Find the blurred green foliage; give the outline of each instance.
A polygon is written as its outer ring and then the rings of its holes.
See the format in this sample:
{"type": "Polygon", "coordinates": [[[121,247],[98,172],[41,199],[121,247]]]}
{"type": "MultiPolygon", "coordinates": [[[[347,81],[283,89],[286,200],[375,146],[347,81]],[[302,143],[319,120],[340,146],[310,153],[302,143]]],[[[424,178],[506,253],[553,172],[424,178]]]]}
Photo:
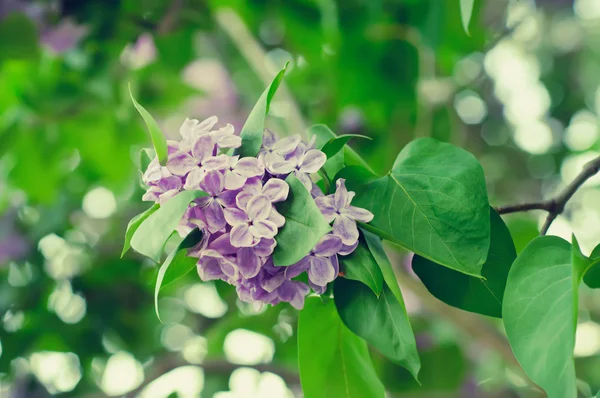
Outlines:
{"type": "MultiPolygon", "coordinates": [[[[297,106],[307,124],[325,123],[339,134],[364,134],[373,140],[353,140],[350,145],[378,172],[389,169],[401,147],[419,135],[455,143],[476,154],[484,165],[492,204],[531,200],[553,191],[567,175],[562,163],[600,148],[597,138],[585,149],[564,142],[572,115],[585,108],[595,117],[595,97],[598,84],[598,20],[577,12],[591,1],[552,1],[547,6],[476,1],[468,37],[462,28],[458,0],[421,1],[417,0],[319,0],[267,1],[135,0],[30,2],[13,0],[0,5],[0,255],[0,395],[9,397],[80,396],[127,393],[106,375],[114,354],[127,351],[142,365],[147,380],[131,384],[131,391],[174,368],[197,363],[204,369],[203,397],[234,388],[229,375],[244,365],[279,374],[291,390],[298,393],[295,310],[283,305],[258,311],[238,302],[232,287],[218,284],[197,290],[198,276],[193,272],[165,288],[161,303],[162,325],[153,310],[153,290],[158,267],[132,252],[119,259],[128,219],[149,207],[141,201],[137,167],[139,148],[151,146],[148,135],[128,96],[127,86],[172,137],[185,117],[205,118],[214,114],[240,128],[250,108],[267,84],[261,74],[292,59],[285,81],[291,96],[279,93],[272,104],[271,126],[286,133],[297,129],[289,109],[297,106]],[[521,59],[528,57],[551,101],[543,117],[552,128],[552,146],[539,153],[518,140],[516,125],[505,115],[489,65],[489,51],[501,44],[496,38],[507,33],[507,16],[520,23],[508,39],[521,59]],[[77,356],[75,382],[51,376],[36,354],[45,352],[71,352],[77,356]],[[273,343],[273,354],[252,354],[253,339],[236,345],[232,333],[241,329],[257,333],[273,343]],[[485,105],[485,116],[472,124],[458,105],[462,97],[479,98],[485,105]],[[236,26],[224,27],[223,10],[232,9],[236,26]],[[232,356],[231,349],[248,354],[245,360],[232,356]]],[[[516,371],[458,320],[436,315],[414,295],[405,295],[422,358],[421,387],[416,386],[408,373],[372,351],[379,375],[393,396],[444,396],[479,397],[534,396],[516,371]]],[[[559,225],[592,229],[583,221],[600,219],[595,186],[590,186],[559,225]],[[593,212],[577,213],[582,204],[596,204],[593,212]]],[[[506,219],[519,252],[537,233],[537,213],[528,220],[506,219]]],[[[579,317],[597,328],[588,338],[600,340],[598,295],[585,290],[579,317]]],[[[577,359],[578,374],[585,376],[593,391],[599,389],[597,349],[577,359]]],[[[509,74],[521,76],[518,66],[504,65],[509,74]]],[[[590,233],[589,241],[599,241],[597,228],[590,233]]],[[[190,380],[170,384],[179,389],[190,380]]],[[[491,330],[499,325],[483,319],[491,330]]],[[[394,266],[402,267],[402,252],[394,266]]]]}

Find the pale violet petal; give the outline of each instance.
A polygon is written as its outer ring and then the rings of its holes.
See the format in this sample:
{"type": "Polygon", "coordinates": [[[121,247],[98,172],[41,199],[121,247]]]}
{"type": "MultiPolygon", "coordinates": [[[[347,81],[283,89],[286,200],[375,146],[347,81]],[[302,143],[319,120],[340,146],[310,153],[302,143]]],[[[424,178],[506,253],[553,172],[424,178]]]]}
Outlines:
{"type": "Polygon", "coordinates": [[[234,226],[230,232],[230,238],[231,244],[235,247],[249,247],[253,246],[254,242],[254,238],[247,224],[240,224],[234,226]]]}
{"type": "Polygon", "coordinates": [[[264,173],[263,168],[259,165],[258,159],[250,157],[246,157],[239,160],[235,166],[234,171],[238,174],[247,178],[254,177],[258,176],[264,173]]]}
{"type": "Polygon", "coordinates": [[[340,236],[344,245],[352,245],[359,239],[359,234],[357,226],[355,221],[348,217],[344,215],[339,215],[336,219],[333,225],[333,234],[340,236]]]}
{"type": "Polygon", "coordinates": [[[256,276],[260,270],[261,265],[261,260],[255,252],[253,248],[247,247],[243,247],[238,250],[237,255],[237,262],[240,272],[244,278],[252,278],[256,276]]]}
{"type": "Polygon", "coordinates": [[[348,216],[353,219],[360,222],[368,223],[373,219],[374,215],[369,211],[365,209],[353,206],[349,206],[342,210],[341,213],[348,216]]]}
{"type": "Polygon", "coordinates": [[[298,146],[301,141],[300,135],[296,134],[296,135],[285,137],[279,140],[272,145],[271,149],[275,152],[281,155],[286,155],[294,151],[298,146]]]}
{"type": "Polygon", "coordinates": [[[278,230],[276,226],[273,222],[266,220],[256,221],[250,226],[250,230],[252,234],[255,238],[272,238],[276,235],[278,230]]]}
{"type": "Polygon", "coordinates": [[[234,226],[243,224],[247,225],[249,220],[246,214],[243,210],[236,208],[224,208],[224,215],[226,220],[229,225],[234,226]]]}
{"type": "Polygon", "coordinates": [[[268,196],[264,195],[258,195],[249,200],[246,210],[250,220],[257,221],[262,220],[266,220],[270,214],[272,207],[271,202],[268,196]]]}
{"type": "Polygon", "coordinates": [[[262,190],[262,194],[267,195],[270,199],[272,203],[280,202],[286,200],[289,193],[289,186],[284,180],[276,178],[272,178],[264,184],[262,190]]]}
{"type": "Polygon", "coordinates": [[[225,184],[225,179],[222,173],[215,170],[206,172],[205,176],[200,183],[200,188],[205,192],[212,196],[215,196],[219,194],[223,191],[225,184]]]}
{"type": "Polygon", "coordinates": [[[304,155],[299,166],[300,166],[300,170],[306,173],[316,173],[325,163],[327,159],[325,154],[319,150],[315,149],[312,149],[307,152],[304,155]]]}
{"type": "Polygon", "coordinates": [[[309,261],[310,265],[308,271],[308,276],[310,281],[316,285],[324,286],[333,281],[337,275],[330,259],[326,258],[318,257],[311,257],[309,261]]]}
{"type": "Polygon", "coordinates": [[[229,190],[234,190],[241,189],[244,185],[247,179],[246,177],[240,175],[235,171],[233,171],[227,170],[225,176],[225,188],[229,190]]]}
{"type": "Polygon", "coordinates": [[[333,234],[328,234],[323,236],[313,249],[313,253],[317,256],[324,257],[330,257],[336,254],[342,247],[342,241],[341,237],[333,234]]]}
{"type": "Polygon", "coordinates": [[[222,170],[226,169],[229,165],[229,157],[224,154],[216,156],[212,156],[204,160],[202,164],[206,170],[222,170]]]}

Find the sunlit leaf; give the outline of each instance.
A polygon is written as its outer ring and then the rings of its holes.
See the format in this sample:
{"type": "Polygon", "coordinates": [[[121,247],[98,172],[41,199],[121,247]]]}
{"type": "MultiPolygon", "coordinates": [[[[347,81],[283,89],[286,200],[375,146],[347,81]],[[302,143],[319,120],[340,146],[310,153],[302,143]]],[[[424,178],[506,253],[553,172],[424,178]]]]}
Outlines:
{"type": "Polygon", "coordinates": [[[185,275],[195,268],[198,261],[196,257],[188,257],[188,249],[198,244],[202,238],[202,233],[199,229],[195,229],[182,240],[182,241],[169,255],[159,269],[155,286],[154,299],[156,315],[160,319],[158,301],[159,293],[162,288],[166,286],[185,275]]]}
{"type": "Polygon", "coordinates": [[[183,191],[167,201],[167,202],[145,220],[138,228],[131,240],[131,247],[140,253],[158,262],[160,259],[164,245],[176,228],[189,205],[192,200],[208,195],[201,191],[183,191]]]}
{"type": "Polygon", "coordinates": [[[133,236],[141,224],[152,214],[161,206],[158,204],[154,204],[154,205],[142,213],[137,215],[131,219],[128,224],[125,236],[125,240],[123,249],[121,255],[122,258],[132,245],[130,243],[133,236]]]}
{"type": "Polygon", "coordinates": [[[238,151],[241,157],[255,157],[261,148],[263,136],[265,120],[267,114],[269,110],[271,101],[284,77],[288,64],[287,62],[284,67],[275,77],[272,82],[261,95],[248,117],[240,132],[240,136],[242,140],[242,144],[238,151]]]}
{"type": "Polygon", "coordinates": [[[366,343],[350,331],[342,322],[337,313],[333,301],[322,302],[319,298],[310,297],[306,300],[304,309],[300,312],[298,324],[298,361],[302,390],[305,398],[383,398],[386,393],[374,370],[366,343]]]}
{"type": "Polygon", "coordinates": [[[542,236],[531,242],[517,258],[509,272],[503,306],[503,318],[506,332],[514,353],[524,370],[533,381],[545,390],[549,398],[576,398],[577,392],[573,353],[575,342],[575,331],[577,323],[578,289],[582,275],[591,261],[583,256],[575,239],[572,245],[560,238],[553,236],[542,236]]]}
{"type": "Polygon", "coordinates": [[[155,151],[161,165],[165,165],[168,157],[168,150],[167,141],[165,136],[160,129],[157,123],[150,113],[141,105],[135,99],[131,91],[131,87],[129,84],[129,92],[134,105],[142,117],[147,127],[151,137],[155,151]]]}
{"type": "Polygon", "coordinates": [[[499,215],[492,208],[490,212],[491,218],[491,242],[487,259],[482,268],[482,279],[467,275],[437,264],[420,256],[415,255],[412,262],[412,268],[432,295],[448,304],[464,310],[500,318],[502,314],[502,302],[508,274],[511,266],[517,255],[514,244],[508,229],[499,215]]]}
{"type": "Polygon", "coordinates": [[[469,24],[472,16],[474,5],[474,0],[460,0],[460,4],[461,18],[462,23],[465,33],[469,34],[469,24]]]}
{"type": "Polygon", "coordinates": [[[334,300],[339,314],[345,325],[353,332],[364,339],[370,344],[376,348],[384,355],[409,370],[416,379],[420,368],[420,361],[416,346],[415,338],[403,302],[398,301],[388,286],[384,285],[381,293],[378,298],[370,288],[363,283],[343,278],[336,278],[334,285],[334,300]]]}
{"type": "Polygon", "coordinates": [[[363,228],[433,261],[468,275],[480,276],[482,266],[486,259],[490,242],[490,220],[486,186],[482,167],[473,155],[455,146],[429,138],[421,138],[410,143],[401,151],[388,175],[355,189],[356,197],[353,204],[370,210],[375,218],[363,228]]]}
{"type": "Polygon", "coordinates": [[[285,216],[285,225],[281,228],[276,236],[277,245],[273,254],[273,261],[276,266],[286,266],[294,264],[307,255],[316,244],[331,228],[324,218],[311,195],[300,181],[291,173],[286,179],[290,189],[288,197],[285,201],[277,205],[277,209],[281,215],[285,216]]]}

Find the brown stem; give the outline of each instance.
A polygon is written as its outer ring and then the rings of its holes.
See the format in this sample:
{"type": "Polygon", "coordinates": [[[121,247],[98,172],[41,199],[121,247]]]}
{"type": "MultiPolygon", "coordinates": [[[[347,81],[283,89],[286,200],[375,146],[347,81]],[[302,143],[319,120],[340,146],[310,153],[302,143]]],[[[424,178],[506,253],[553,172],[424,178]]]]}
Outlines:
{"type": "Polygon", "coordinates": [[[554,198],[544,201],[498,207],[495,210],[500,214],[507,214],[517,212],[533,210],[544,210],[549,212],[541,231],[542,235],[546,234],[551,224],[564,210],[567,203],[584,183],[600,171],[600,156],[586,164],[586,165],[577,177],[554,198]]]}

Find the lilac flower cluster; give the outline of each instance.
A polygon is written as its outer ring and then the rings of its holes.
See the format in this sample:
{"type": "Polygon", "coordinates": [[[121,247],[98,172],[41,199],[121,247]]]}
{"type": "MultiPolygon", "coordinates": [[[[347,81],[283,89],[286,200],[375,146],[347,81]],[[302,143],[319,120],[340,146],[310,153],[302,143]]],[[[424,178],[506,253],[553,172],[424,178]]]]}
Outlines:
{"type": "Polygon", "coordinates": [[[143,180],[148,187],[143,199],[163,204],[182,190],[202,190],[209,195],[194,201],[187,210],[178,230],[182,236],[199,227],[204,233],[203,240],[188,254],[198,258],[198,272],[202,280],[223,280],[235,286],[242,301],[274,304],[288,302],[298,309],[302,308],[311,288],[318,294],[324,293],[328,284],[336,278],[339,272],[338,255],[348,255],[357,247],[359,234],[355,221],[368,222],[374,217],[369,211],[350,205],[355,193],[347,191],[342,178],[337,181],[335,194],[325,196],[309,176],[319,171],[327,160],[325,154],[314,147],[314,142],[303,143],[298,135],[278,139],[270,130],[265,130],[262,147],[257,157],[241,157],[230,154],[241,145],[241,138],[235,134],[232,124],[216,129],[217,118],[213,116],[203,121],[186,119],[180,129],[181,141],[168,141],[168,162],[162,167],[155,158],[143,175],[143,180]],[[287,200],[290,186],[283,180],[292,172],[312,194],[326,221],[333,222],[332,232],[324,236],[307,256],[292,266],[276,267],[273,263],[272,256],[276,243],[275,236],[286,221],[273,204],[287,200]],[[307,272],[308,285],[296,278],[307,272]]]}

